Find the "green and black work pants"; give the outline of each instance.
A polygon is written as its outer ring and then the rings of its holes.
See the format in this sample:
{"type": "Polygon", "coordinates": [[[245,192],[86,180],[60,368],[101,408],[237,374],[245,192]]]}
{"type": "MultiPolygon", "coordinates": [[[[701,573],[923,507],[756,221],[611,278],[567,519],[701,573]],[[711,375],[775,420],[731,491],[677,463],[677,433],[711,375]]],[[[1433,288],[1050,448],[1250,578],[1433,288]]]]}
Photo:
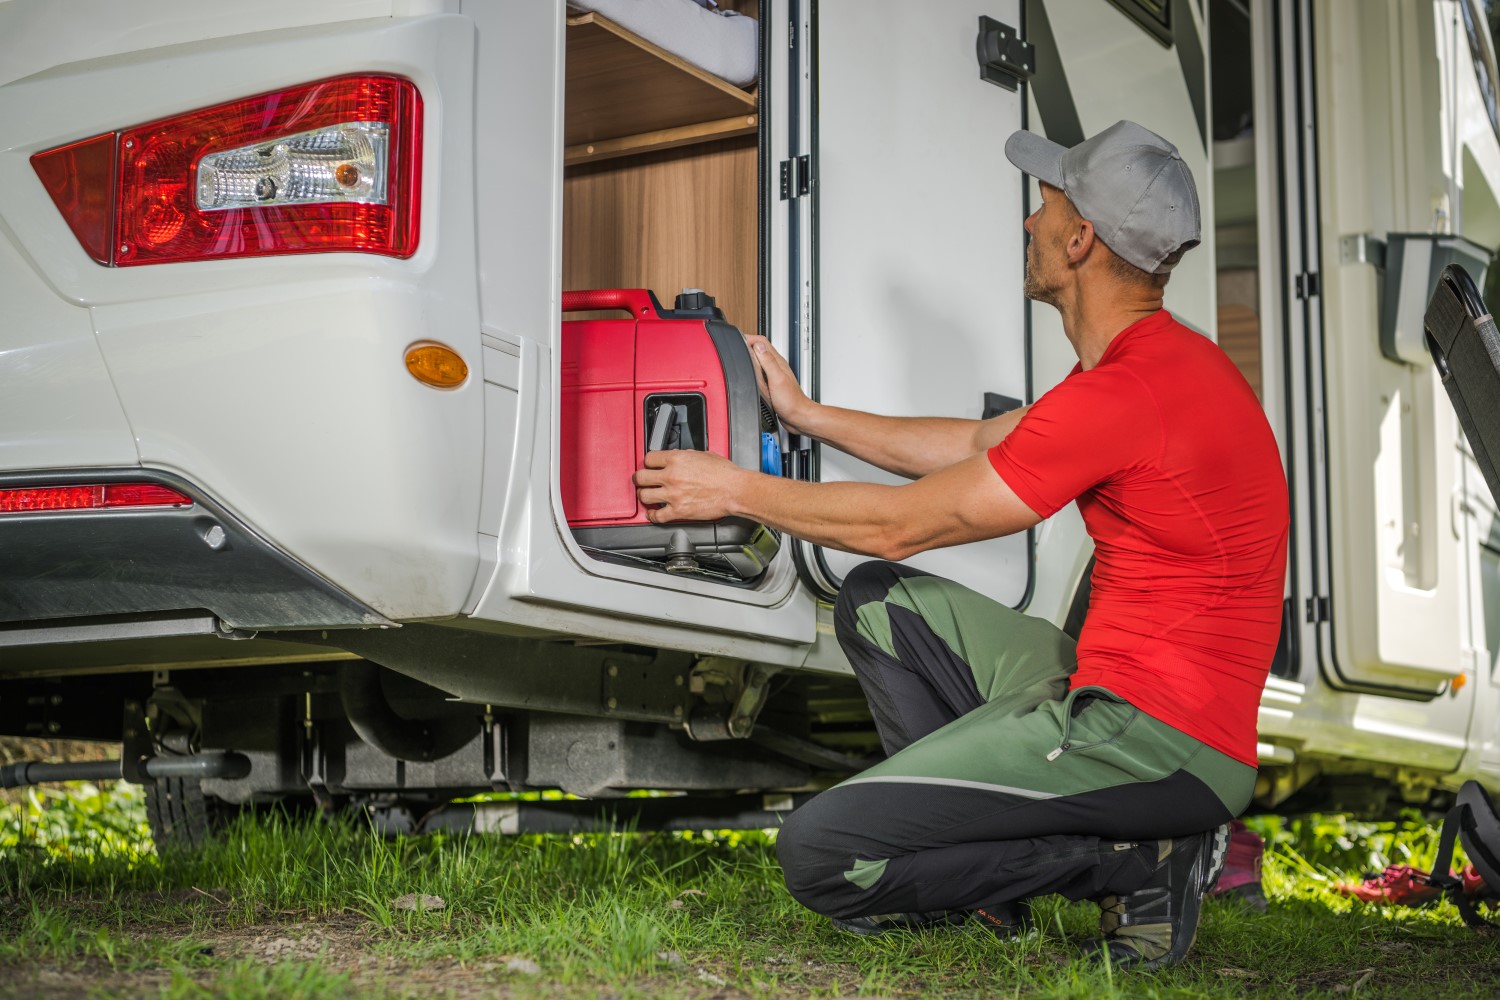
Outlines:
{"type": "Polygon", "coordinates": [[[1143,713],[1103,687],[1067,688],[1075,665],[1075,642],[1048,622],[1018,613],[957,584],[901,565],[876,562],[859,565],[844,582],[835,611],[837,635],[868,699],[888,759],[811,799],[788,818],[776,843],[790,893],[810,909],[835,917],[980,908],[1054,892],[1073,900],[1131,892],[1143,885],[1157,863],[1156,839],[1203,832],[1236,816],[1250,802],[1256,770],[1143,713]]]}

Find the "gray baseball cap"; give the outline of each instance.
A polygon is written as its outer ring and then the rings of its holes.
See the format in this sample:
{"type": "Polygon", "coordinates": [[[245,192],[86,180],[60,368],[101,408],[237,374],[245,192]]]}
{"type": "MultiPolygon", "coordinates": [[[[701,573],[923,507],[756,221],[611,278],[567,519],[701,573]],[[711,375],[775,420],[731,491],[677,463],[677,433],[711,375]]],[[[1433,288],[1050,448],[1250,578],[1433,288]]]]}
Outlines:
{"type": "Polygon", "coordinates": [[[1120,121],[1070,149],[1024,129],[1012,133],[1004,146],[1007,158],[1021,170],[1063,191],[1108,248],[1126,261],[1150,273],[1167,273],[1175,263],[1165,263],[1176,251],[1190,249],[1200,243],[1200,209],[1194,180],[1175,145],[1133,121],[1120,121]]]}

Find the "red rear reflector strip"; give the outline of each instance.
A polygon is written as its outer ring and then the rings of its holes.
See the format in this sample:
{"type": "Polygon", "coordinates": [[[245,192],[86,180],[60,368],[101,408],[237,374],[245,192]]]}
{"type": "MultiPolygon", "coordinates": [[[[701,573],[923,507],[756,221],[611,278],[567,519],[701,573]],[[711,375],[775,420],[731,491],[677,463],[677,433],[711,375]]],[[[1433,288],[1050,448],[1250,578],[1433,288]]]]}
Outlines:
{"type": "Polygon", "coordinates": [[[116,484],[28,487],[0,489],[0,514],[51,511],[119,509],[141,507],[180,507],[193,505],[191,498],[175,490],[155,484],[116,484]]]}
{"type": "Polygon", "coordinates": [[[115,133],[109,133],[33,155],[31,162],[42,183],[78,240],[93,259],[106,265],[112,262],[112,235],[114,219],[115,169],[115,133]]]}

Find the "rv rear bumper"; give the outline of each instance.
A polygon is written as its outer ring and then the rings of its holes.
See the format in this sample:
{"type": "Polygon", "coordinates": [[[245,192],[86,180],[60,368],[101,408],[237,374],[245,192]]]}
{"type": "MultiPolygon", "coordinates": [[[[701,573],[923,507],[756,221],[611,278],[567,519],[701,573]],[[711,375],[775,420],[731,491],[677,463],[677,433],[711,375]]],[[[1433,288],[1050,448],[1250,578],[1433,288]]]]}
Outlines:
{"type": "Polygon", "coordinates": [[[192,506],[129,509],[0,513],[0,623],[202,609],[211,612],[228,627],[247,631],[389,624],[389,620],[278,549],[191,484],[171,476],[134,469],[0,475],[0,488],[135,482],[160,483],[192,498],[192,506]]]}

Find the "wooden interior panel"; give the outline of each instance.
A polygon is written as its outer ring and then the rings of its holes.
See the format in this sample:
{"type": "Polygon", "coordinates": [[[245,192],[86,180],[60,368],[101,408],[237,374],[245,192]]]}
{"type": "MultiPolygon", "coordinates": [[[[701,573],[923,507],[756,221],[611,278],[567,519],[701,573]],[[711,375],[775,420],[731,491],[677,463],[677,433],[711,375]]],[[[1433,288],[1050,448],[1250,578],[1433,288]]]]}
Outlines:
{"type": "Polygon", "coordinates": [[[1257,397],[1262,399],[1261,341],[1258,317],[1252,308],[1241,304],[1221,304],[1217,310],[1218,326],[1218,343],[1249,382],[1257,397]]]}
{"type": "Polygon", "coordinates": [[[725,120],[757,113],[755,90],[744,91],[632,33],[597,13],[568,18],[565,94],[566,109],[565,144],[569,147],[705,122],[725,120]]]}
{"type": "Polygon", "coordinates": [[[730,322],[746,333],[758,332],[757,217],[757,150],[753,136],[569,168],[564,179],[563,278],[565,289],[640,287],[652,289],[669,309],[676,294],[684,287],[700,287],[714,296],[730,322]]]}
{"type": "Polygon", "coordinates": [[[1218,343],[1243,374],[1259,398],[1263,400],[1262,383],[1261,334],[1256,306],[1259,290],[1258,273],[1255,268],[1223,268],[1217,272],[1216,279],[1218,305],[1217,316],[1218,343]]]}

